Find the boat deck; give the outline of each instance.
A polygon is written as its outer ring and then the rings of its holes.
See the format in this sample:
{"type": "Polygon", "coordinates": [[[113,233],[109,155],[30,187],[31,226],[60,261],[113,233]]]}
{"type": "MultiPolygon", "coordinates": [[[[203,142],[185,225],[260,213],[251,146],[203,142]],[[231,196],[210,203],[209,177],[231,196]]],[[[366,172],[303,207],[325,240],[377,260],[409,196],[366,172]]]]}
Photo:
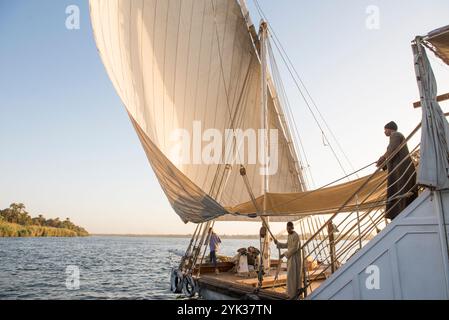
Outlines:
{"type": "MultiPolygon", "coordinates": [[[[211,273],[202,274],[198,279],[201,290],[220,294],[221,296],[239,299],[251,299],[258,285],[258,281],[257,277],[251,277],[241,276],[233,272],[229,271],[217,274],[211,273]]],[[[257,294],[258,298],[265,300],[287,300],[286,287],[287,275],[285,270],[281,270],[279,274],[278,278],[275,282],[275,271],[271,271],[270,275],[264,277],[263,283],[261,288],[257,294]]],[[[314,290],[325,280],[325,276],[321,278],[313,280],[309,288],[309,292],[314,290]]]]}
{"type": "MultiPolygon", "coordinates": [[[[202,290],[206,289],[228,297],[240,299],[249,298],[254,293],[258,283],[258,279],[253,277],[254,278],[243,277],[231,272],[224,272],[217,275],[212,273],[208,274],[204,274],[199,277],[198,281],[202,290]]],[[[261,299],[274,300],[280,300],[289,299],[285,293],[285,286],[286,276],[284,271],[284,274],[280,274],[273,289],[274,280],[274,276],[265,276],[262,287],[258,294],[261,299]]]]}

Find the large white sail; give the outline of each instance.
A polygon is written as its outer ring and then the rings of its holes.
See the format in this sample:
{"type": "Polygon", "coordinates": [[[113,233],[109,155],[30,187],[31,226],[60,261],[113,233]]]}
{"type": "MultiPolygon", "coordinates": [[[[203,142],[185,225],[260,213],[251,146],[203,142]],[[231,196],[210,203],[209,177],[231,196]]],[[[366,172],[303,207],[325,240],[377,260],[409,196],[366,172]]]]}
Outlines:
{"type": "MultiPolygon", "coordinates": [[[[184,222],[201,222],[227,214],[223,207],[232,207],[251,200],[239,172],[240,164],[230,164],[229,159],[219,164],[208,164],[195,160],[192,153],[190,164],[176,156],[174,151],[179,143],[174,138],[181,128],[193,138],[191,148],[195,148],[195,130],[200,124],[202,132],[213,127],[225,135],[226,129],[257,130],[261,127],[260,119],[261,109],[261,69],[258,57],[239,3],[235,0],[90,0],[91,21],[97,46],[103,62],[117,92],[124,104],[159,181],[174,209],[184,222]]],[[[296,157],[289,146],[271,95],[268,104],[271,129],[278,129],[278,170],[269,179],[269,192],[300,192],[302,188],[296,157]]],[[[262,195],[262,180],[260,174],[260,164],[245,163],[246,171],[255,197],[262,195]]],[[[203,142],[199,148],[206,146],[208,142],[203,142]]]]}

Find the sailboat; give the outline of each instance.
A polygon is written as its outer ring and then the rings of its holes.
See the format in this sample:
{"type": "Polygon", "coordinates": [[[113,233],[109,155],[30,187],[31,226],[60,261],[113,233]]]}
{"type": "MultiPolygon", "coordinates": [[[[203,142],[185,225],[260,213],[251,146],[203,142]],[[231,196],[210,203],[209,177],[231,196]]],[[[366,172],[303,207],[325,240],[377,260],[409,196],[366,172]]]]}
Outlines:
{"type": "Polygon", "coordinates": [[[279,259],[272,259],[270,244],[275,238],[269,222],[295,221],[302,240],[302,287],[295,299],[449,298],[449,269],[447,231],[449,215],[448,173],[449,125],[438,103],[444,96],[437,97],[436,84],[426,52],[430,50],[449,65],[449,27],[443,28],[412,41],[423,120],[404,142],[421,133],[421,140],[409,153],[418,171],[418,178],[411,188],[388,196],[388,180],[390,173],[379,168],[369,175],[357,179],[358,170],[344,178],[353,178],[348,183],[341,179],[316,190],[310,190],[305,166],[292,133],[292,120],[282,97],[283,93],[270,43],[271,30],[267,21],[261,21],[258,31],[251,20],[245,0],[143,0],[139,1],[89,0],[90,14],[96,44],[107,73],[123,103],[162,189],[175,212],[184,223],[194,223],[196,228],[184,255],[171,274],[171,290],[192,297],[197,295],[206,299],[287,299],[285,267],[279,259]],[[261,224],[260,249],[240,251],[235,260],[218,262],[217,270],[205,259],[212,227],[221,221],[253,221],[261,224]],[[420,195],[391,222],[386,221],[386,203],[409,197],[412,189],[418,189],[420,195]],[[433,262],[422,271],[426,259],[433,262]],[[380,279],[375,277],[380,269],[380,279]]]}

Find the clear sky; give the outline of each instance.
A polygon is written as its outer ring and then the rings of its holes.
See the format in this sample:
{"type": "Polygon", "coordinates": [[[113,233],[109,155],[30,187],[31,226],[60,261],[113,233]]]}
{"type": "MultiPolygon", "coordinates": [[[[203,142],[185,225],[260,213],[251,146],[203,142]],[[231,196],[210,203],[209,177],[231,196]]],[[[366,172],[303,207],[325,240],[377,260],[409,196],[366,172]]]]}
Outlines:
{"type": "MultiPolygon", "coordinates": [[[[122,105],[109,80],[98,55],[91,30],[87,1],[65,0],[0,0],[0,208],[8,207],[11,202],[24,202],[33,216],[41,213],[48,217],[70,217],[72,221],[87,228],[92,233],[187,233],[193,231],[194,225],[184,225],[172,210],[160,188],[122,105]],[[69,30],[65,27],[66,7],[73,4],[80,8],[80,30],[69,30]]],[[[404,134],[408,134],[420,120],[420,112],[410,105],[418,99],[410,42],[417,35],[422,35],[436,28],[449,24],[449,0],[390,0],[376,1],[352,0],[288,1],[260,0],[261,5],[316,102],[356,169],[376,160],[383,153],[388,141],[383,134],[383,124],[395,119],[404,134]],[[367,7],[373,5],[379,8],[379,29],[371,30],[366,27],[367,7]]],[[[343,175],[329,148],[323,145],[321,134],[284,69],[282,69],[288,94],[308,157],[316,188],[343,175]]],[[[218,233],[256,233],[260,225],[253,223],[217,224],[218,233]]],[[[436,59],[431,58],[439,84],[439,94],[449,92],[449,69],[436,59]]],[[[247,0],[254,20],[258,22],[259,18],[251,0],[247,0]]],[[[442,104],[443,110],[449,111],[449,104],[442,104]]]]}

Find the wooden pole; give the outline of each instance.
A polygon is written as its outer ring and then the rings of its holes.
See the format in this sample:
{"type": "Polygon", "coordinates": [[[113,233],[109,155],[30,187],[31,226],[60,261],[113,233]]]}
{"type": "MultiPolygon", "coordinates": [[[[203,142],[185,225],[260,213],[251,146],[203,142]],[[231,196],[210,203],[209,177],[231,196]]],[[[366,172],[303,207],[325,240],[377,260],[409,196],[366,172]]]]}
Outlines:
{"type": "Polygon", "coordinates": [[[334,232],[334,226],[332,220],[330,220],[327,225],[329,240],[330,253],[331,263],[331,270],[333,274],[336,270],[336,263],[335,265],[336,259],[335,243],[334,232]]]}
{"type": "MultiPolygon", "coordinates": [[[[438,101],[436,102],[440,102],[444,101],[449,100],[449,93],[448,93],[441,95],[437,96],[436,100],[438,101]]],[[[417,101],[419,102],[414,102],[413,105],[414,108],[419,108],[423,105],[421,105],[421,101],[417,101]]]]}

